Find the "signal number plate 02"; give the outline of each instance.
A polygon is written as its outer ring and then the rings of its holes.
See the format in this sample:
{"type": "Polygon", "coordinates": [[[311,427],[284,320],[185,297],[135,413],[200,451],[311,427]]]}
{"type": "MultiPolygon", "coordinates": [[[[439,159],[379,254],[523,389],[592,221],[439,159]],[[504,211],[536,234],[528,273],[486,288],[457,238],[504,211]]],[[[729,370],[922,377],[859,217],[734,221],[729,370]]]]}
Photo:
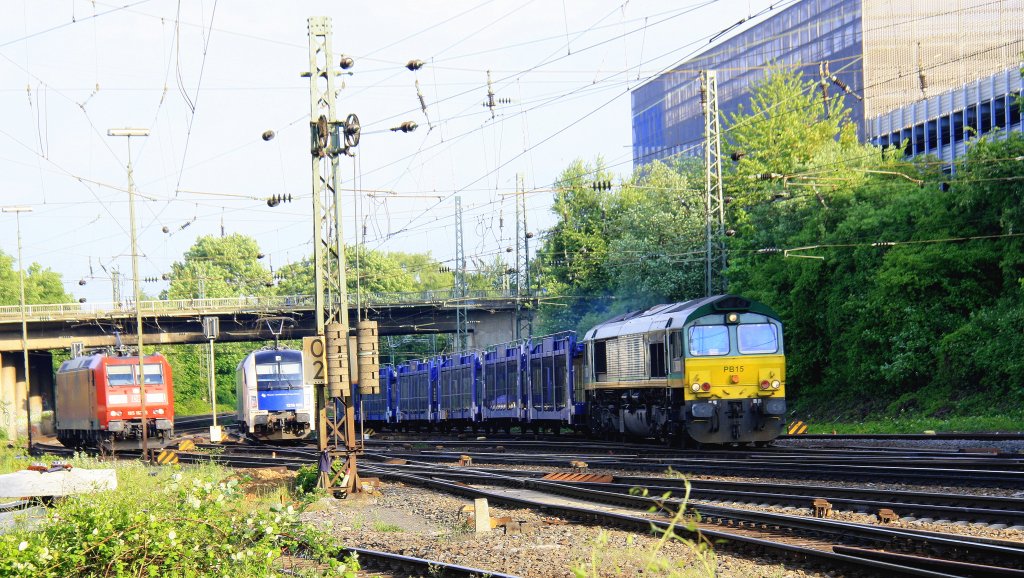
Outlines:
{"type": "Polygon", "coordinates": [[[744,365],[728,365],[723,367],[723,371],[727,373],[740,373],[744,372],[744,365]]]}
{"type": "Polygon", "coordinates": [[[303,382],[316,385],[322,385],[326,383],[325,367],[326,363],[325,348],[325,341],[323,336],[303,337],[303,382]]]}

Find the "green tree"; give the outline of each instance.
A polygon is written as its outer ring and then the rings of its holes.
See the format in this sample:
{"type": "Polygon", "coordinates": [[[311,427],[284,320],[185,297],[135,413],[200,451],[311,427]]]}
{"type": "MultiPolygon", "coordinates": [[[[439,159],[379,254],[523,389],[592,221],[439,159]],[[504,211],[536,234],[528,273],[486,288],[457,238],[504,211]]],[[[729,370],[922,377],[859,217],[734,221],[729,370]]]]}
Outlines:
{"type": "Polygon", "coordinates": [[[182,261],[173,263],[170,274],[171,282],[169,287],[160,297],[168,299],[199,298],[203,296],[207,298],[247,295],[264,295],[269,293],[272,280],[270,272],[260,261],[262,254],[255,239],[241,234],[233,234],[225,237],[204,236],[199,238],[185,254],[182,261]]]}
{"type": "Polygon", "coordinates": [[[596,182],[611,180],[600,158],[593,166],[578,160],[563,172],[553,208],[558,218],[556,225],[545,234],[534,268],[540,275],[541,287],[547,298],[541,310],[540,328],[543,332],[573,328],[580,332],[613,315],[663,302],[690,299],[702,293],[704,211],[701,191],[697,187],[700,178],[693,163],[678,163],[672,166],[656,162],[639,170],[628,180],[608,192],[592,185],[596,182]]]}
{"type": "MultiPolygon", "coordinates": [[[[246,235],[234,234],[226,237],[203,236],[197,239],[180,261],[172,264],[170,286],[160,296],[165,299],[216,298],[250,295],[266,295],[272,291],[271,274],[261,263],[262,254],[256,241],[246,235]]],[[[176,398],[181,409],[204,409],[208,402],[208,376],[205,365],[208,345],[181,345],[169,347],[165,352],[173,370],[176,398]]],[[[263,344],[223,343],[216,345],[215,364],[214,368],[218,402],[225,405],[235,405],[235,367],[255,347],[263,344]]]]}
{"type": "MultiPolygon", "coordinates": [[[[37,263],[32,263],[25,269],[25,301],[29,304],[42,304],[65,303],[72,301],[72,296],[65,291],[61,275],[37,263]]],[[[0,304],[7,305],[15,305],[20,303],[20,273],[14,258],[0,250],[0,304]]]]}

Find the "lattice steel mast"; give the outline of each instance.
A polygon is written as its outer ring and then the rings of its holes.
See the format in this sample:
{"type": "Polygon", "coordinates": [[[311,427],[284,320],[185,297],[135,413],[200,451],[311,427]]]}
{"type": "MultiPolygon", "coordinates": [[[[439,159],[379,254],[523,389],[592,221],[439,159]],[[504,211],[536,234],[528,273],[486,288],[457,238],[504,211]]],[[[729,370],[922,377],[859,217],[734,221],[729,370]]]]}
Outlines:
{"type": "Polygon", "coordinates": [[[339,74],[333,63],[331,17],[312,17],[308,19],[310,71],[303,75],[310,77],[312,181],[313,202],[315,311],[318,335],[326,336],[326,389],[322,384],[317,387],[318,424],[317,428],[321,460],[321,487],[352,493],[359,488],[356,458],[363,448],[355,433],[354,406],[349,375],[349,344],[348,303],[341,205],[339,195],[339,157],[358,145],[360,128],[357,116],[351,114],[343,123],[337,120],[335,100],[335,78],[339,74]],[[335,473],[332,467],[336,459],[344,459],[344,467],[335,473]]]}
{"type": "Polygon", "coordinates": [[[464,250],[463,221],[462,205],[460,196],[455,196],[456,224],[456,259],[454,275],[455,283],[454,291],[457,302],[456,312],[457,316],[456,323],[457,334],[456,345],[457,351],[465,351],[468,347],[468,320],[466,276],[466,262],[464,250]]]}
{"type": "Polygon", "coordinates": [[[720,148],[720,133],[717,80],[715,71],[702,71],[700,77],[700,93],[705,123],[704,159],[705,179],[705,252],[705,291],[707,296],[726,292],[724,272],[726,266],[725,227],[720,148]]]}
{"type": "Polygon", "coordinates": [[[517,174],[516,187],[516,245],[515,254],[516,260],[515,279],[516,316],[515,337],[518,341],[532,335],[532,311],[525,310],[523,306],[523,298],[528,297],[530,292],[529,273],[529,237],[533,235],[528,232],[527,223],[526,197],[522,174],[517,174]]]}

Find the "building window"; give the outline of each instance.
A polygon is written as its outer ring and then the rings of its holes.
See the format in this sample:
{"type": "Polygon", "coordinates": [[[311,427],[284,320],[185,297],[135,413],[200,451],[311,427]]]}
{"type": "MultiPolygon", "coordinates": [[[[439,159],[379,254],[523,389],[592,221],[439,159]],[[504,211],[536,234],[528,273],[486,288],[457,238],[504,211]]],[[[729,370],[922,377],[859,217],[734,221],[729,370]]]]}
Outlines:
{"type": "Polygon", "coordinates": [[[929,150],[934,150],[938,148],[938,127],[936,119],[928,122],[926,126],[928,147],[929,150]]]}
{"type": "Polygon", "coordinates": [[[980,121],[979,134],[983,134],[988,132],[992,129],[991,102],[984,102],[980,104],[980,121]]]}
{"type": "Polygon", "coordinates": [[[1021,114],[1019,102],[1020,93],[1012,93],[1008,95],[1010,101],[1009,112],[1009,125],[1021,124],[1021,114]]]}
{"type": "Polygon", "coordinates": [[[953,127],[952,131],[953,133],[953,139],[956,143],[962,141],[964,137],[964,111],[958,111],[953,113],[952,117],[953,127]]]}
{"type": "Polygon", "coordinates": [[[1006,97],[1000,97],[993,100],[993,128],[1004,128],[1007,126],[1006,119],[1006,97]]]}
{"type": "Polygon", "coordinates": [[[974,135],[977,135],[978,128],[977,105],[971,105],[965,109],[964,116],[964,126],[969,128],[973,131],[974,135]]]}
{"type": "Polygon", "coordinates": [[[942,144],[949,147],[952,143],[951,138],[951,120],[949,115],[940,118],[939,122],[942,144]]]}

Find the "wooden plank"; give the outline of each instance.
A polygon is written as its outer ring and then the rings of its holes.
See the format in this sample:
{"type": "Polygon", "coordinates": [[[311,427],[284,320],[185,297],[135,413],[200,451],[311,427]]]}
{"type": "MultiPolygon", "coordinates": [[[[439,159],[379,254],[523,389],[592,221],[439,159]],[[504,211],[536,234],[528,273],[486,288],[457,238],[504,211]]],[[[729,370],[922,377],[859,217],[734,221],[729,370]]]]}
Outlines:
{"type": "Polygon", "coordinates": [[[63,496],[80,493],[88,493],[116,489],[117,485],[116,471],[112,469],[84,469],[76,468],[71,470],[43,473],[25,470],[9,474],[0,475],[0,498],[13,498],[51,496],[63,496]]]}

